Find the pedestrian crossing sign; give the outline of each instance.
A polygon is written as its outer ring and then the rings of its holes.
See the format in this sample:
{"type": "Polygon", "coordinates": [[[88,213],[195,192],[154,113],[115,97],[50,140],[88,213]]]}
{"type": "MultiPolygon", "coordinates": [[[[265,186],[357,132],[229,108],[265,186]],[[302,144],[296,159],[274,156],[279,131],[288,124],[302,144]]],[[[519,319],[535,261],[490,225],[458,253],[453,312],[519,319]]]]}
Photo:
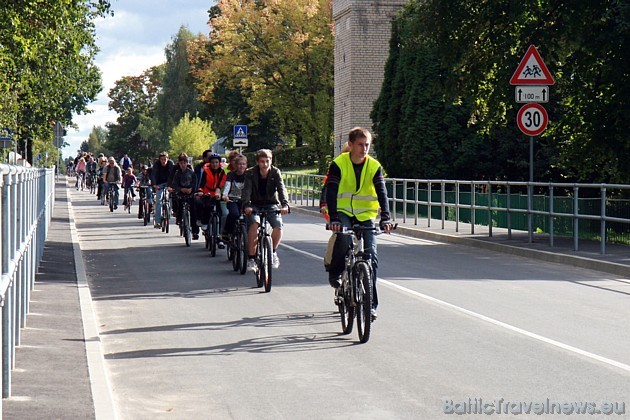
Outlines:
{"type": "Polygon", "coordinates": [[[247,147],[248,145],[247,125],[234,125],[234,134],[233,147],[247,147]]]}

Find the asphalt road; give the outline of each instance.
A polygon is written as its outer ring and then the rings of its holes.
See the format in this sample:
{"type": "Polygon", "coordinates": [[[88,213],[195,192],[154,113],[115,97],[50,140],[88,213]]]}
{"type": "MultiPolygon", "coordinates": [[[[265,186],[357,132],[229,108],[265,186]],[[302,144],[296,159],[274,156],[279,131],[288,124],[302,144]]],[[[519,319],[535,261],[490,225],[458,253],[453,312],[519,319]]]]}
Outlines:
{"type": "MultiPolygon", "coordinates": [[[[198,240],[188,249],[173,228],[169,234],[142,225],[134,213],[110,212],[87,193],[72,191],[73,211],[100,332],[100,338],[117,413],[121,419],[397,419],[478,418],[484,415],[443,413],[475,407],[462,404],[480,399],[479,407],[516,413],[530,404],[592,402],[591,409],[606,408],[605,402],[620,403],[612,407],[630,413],[630,282],[611,275],[487,251],[393,235],[379,237],[379,316],[368,344],[359,344],[356,332],[343,336],[321,257],[329,235],[320,219],[293,213],[285,217],[285,236],[279,252],[281,267],[275,271],[271,294],[256,288],[253,274],[240,275],[232,271],[223,250],[213,259],[198,240]]],[[[626,418],[630,415],[579,415],[568,406],[556,418],[626,418]]],[[[505,418],[542,418],[533,413],[542,406],[532,405],[528,414],[498,416],[505,418]]]]}

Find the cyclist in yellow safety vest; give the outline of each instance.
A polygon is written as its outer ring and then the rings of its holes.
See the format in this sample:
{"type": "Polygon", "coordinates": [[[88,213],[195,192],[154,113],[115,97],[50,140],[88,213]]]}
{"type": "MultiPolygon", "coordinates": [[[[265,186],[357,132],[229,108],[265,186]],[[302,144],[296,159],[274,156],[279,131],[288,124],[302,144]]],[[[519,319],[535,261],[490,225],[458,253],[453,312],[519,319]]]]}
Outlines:
{"type": "MultiPolygon", "coordinates": [[[[330,164],[326,186],[326,201],[330,218],[330,227],[332,231],[337,232],[341,230],[343,226],[349,228],[354,224],[359,224],[365,226],[373,226],[379,210],[381,210],[380,226],[385,232],[389,232],[393,227],[390,218],[387,193],[382,168],[377,160],[368,155],[371,144],[371,134],[367,129],[356,127],[350,131],[348,138],[349,152],[342,153],[330,164]]],[[[345,255],[350,237],[344,235],[337,237],[333,250],[331,262],[328,268],[330,285],[335,288],[340,287],[341,275],[344,269],[345,255]]],[[[376,309],[378,305],[376,282],[378,264],[376,239],[373,231],[364,231],[364,250],[371,255],[372,266],[374,275],[373,292],[372,319],[376,319],[376,309]]]]}

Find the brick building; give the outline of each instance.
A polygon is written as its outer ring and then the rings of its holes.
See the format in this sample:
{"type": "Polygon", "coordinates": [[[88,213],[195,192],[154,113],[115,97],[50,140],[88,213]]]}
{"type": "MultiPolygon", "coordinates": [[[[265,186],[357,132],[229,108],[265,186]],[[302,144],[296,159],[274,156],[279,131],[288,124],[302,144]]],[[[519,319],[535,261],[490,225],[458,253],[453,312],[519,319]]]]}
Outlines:
{"type": "Polygon", "coordinates": [[[372,130],[372,122],[369,115],[381,89],[384,66],[389,53],[389,42],[391,35],[391,22],[406,0],[333,0],[333,16],[335,27],[334,68],[334,116],[335,156],[339,153],[341,146],[347,139],[347,135],[352,127],[361,126],[372,130]]]}

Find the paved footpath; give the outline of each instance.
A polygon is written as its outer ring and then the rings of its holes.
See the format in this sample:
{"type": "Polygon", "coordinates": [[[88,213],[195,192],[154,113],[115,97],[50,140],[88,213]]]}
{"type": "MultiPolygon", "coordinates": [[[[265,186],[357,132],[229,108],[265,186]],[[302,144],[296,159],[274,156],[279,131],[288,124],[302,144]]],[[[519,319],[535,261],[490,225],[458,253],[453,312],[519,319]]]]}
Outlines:
{"type": "MultiPolygon", "coordinates": [[[[112,416],[108,412],[111,402],[102,369],[102,357],[91,306],[84,304],[91,299],[86,283],[82,259],[74,256],[80,256],[73,221],[70,217],[67,186],[63,182],[57,184],[55,208],[42,260],[36,280],[26,326],[22,331],[22,341],[16,352],[16,367],[12,372],[12,396],[2,401],[2,414],[4,419],[102,419],[112,416]]],[[[630,278],[630,254],[628,247],[608,245],[606,255],[599,254],[599,244],[580,241],[580,251],[573,251],[571,241],[556,239],[556,247],[550,248],[544,237],[537,237],[534,243],[529,243],[522,233],[515,233],[512,239],[507,239],[505,230],[495,229],[492,237],[488,237],[486,229],[479,227],[475,235],[470,235],[470,226],[460,225],[457,232],[453,223],[447,223],[443,230],[439,221],[432,221],[433,226],[429,228],[425,220],[417,225],[413,222],[401,223],[399,233],[445,242],[458,243],[532,257],[550,261],[610,272],[630,278]]],[[[296,206],[295,211],[317,215],[315,208],[296,206]]]]}
{"type": "Polygon", "coordinates": [[[94,406],[89,376],[84,332],[75,267],[75,262],[69,216],[67,191],[63,183],[57,185],[55,206],[41,263],[31,297],[30,309],[25,327],[22,331],[22,341],[16,352],[15,368],[12,373],[12,388],[11,397],[2,401],[2,414],[4,419],[95,419],[94,406]]]}

